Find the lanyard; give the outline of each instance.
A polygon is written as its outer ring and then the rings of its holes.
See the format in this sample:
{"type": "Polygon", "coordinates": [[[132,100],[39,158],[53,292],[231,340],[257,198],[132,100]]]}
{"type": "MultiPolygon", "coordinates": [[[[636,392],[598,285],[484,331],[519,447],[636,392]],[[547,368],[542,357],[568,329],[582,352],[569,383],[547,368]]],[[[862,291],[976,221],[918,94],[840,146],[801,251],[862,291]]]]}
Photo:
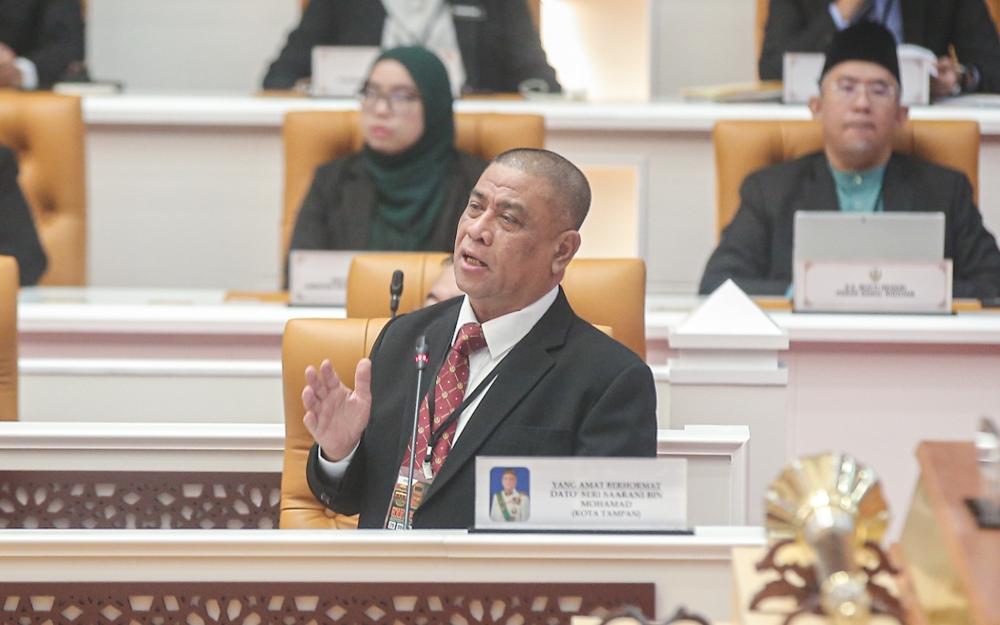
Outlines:
{"type": "MultiPolygon", "coordinates": [[[[432,461],[434,448],[448,428],[453,424],[468,407],[490,384],[498,375],[498,365],[490,373],[473,391],[466,395],[460,405],[454,409],[451,413],[436,429],[433,425],[436,399],[436,383],[430,390],[431,397],[427,398],[429,415],[428,426],[430,430],[430,434],[423,463],[423,470],[425,478],[429,480],[433,478],[432,461]]],[[[448,355],[450,351],[445,354],[445,362],[448,355]]]]}

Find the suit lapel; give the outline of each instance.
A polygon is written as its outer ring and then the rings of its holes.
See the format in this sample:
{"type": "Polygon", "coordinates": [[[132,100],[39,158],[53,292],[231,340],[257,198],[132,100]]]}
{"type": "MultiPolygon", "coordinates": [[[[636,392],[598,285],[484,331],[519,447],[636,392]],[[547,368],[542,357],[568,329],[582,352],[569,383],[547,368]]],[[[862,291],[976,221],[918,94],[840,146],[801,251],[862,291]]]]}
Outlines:
{"type": "Polygon", "coordinates": [[[573,315],[572,311],[560,287],[559,295],[548,311],[529,333],[511,351],[497,367],[498,374],[494,384],[485,395],[462,432],[423,499],[423,505],[448,483],[466,463],[471,461],[486,440],[555,363],[548,351],[563,346],[573,315]]]}
{"type": "MultiPolygon", "coordinates": [[[[461,306],[460,302],[444,315],[433,322],[428,326],[425,335],[430,349],[428,355],[428,365],[425,369],[420,392],[421,401],[433,383],[438,370],[451,346],[452,338],[461,306]]],[[[405,418],[401,420],[405,425],[401,428],[399,442],[397,467],[401,465],[406,454],[412,431],[413,408],[416,400],[406,405],[404,412],[405,418]]]]}
{"type": "Polygon", "coordinates": [[[818,211],[839,211],[839,204],[835,184],[826,158],[823,153],[818,153],[815,158],[811,168],[810,174],[803,184],[803,192],[797,195],[797,199],[793,207],[795,211],[801,210],[818,211]]]}
{"type": "Polygon", "coordinates": [[[881,194],[883,201],[884,212],[894,212],[920,210],[921,204],[916,196],[917,192],[917,185],[907,182],[908,173],[898,158],[892,157],[887,164],[882,186],[881,194]]]}

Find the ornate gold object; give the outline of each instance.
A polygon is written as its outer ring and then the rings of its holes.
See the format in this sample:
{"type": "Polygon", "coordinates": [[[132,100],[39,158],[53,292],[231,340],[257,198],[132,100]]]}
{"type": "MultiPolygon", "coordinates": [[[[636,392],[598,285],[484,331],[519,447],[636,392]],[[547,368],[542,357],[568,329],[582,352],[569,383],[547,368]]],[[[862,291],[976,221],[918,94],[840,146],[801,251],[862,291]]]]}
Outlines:
{"type": "Polygon", "coordinates": [[[751,610],[769,597],[792,596],[799,607],[784,620],[786,625],[802,613],[827,614],[836,625],[866,623],[871,612],[890,614],[903,622],[901,604],[884,588],[872,580],[880,572],[895,573],[878,545],[889,523],[889,513],[876,475],[870,468],[860,465],[849,455],[827,454],[799,459],[789,465],[771,486],[766,496],[767,526],[771,549],[757,566],[758,570],[775,570],[781,578],[766,585],[751,601],[751,610]],[[787,561],[781,557],[793,553],[800,554],[798,558],[787,561]]]}

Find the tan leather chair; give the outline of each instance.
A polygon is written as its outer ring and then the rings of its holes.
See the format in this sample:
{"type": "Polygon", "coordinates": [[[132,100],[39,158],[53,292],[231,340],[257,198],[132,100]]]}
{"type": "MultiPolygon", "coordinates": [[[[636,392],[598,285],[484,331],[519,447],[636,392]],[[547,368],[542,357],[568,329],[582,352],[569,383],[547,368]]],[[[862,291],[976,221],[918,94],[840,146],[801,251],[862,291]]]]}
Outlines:
{"type": "Polygon", "coordinates": [[[19,287],[19,273],[16,259],[8,256],[0,256],[0,421],[18,421],[18,346],[17,323],[17,298],[19,287]]]}
{"type": "MultiPolygon", "coordinates": [[[[579,316],[594,325],[610,327],[612,336],[645,359],[645,294],[646,278],[644,261],[640,259],[574,259],[567,268],[562,284],[571,305],[579,316]]],[[[427,291],[440,269],[440,262],[444,254],[400,254],[373,253],[356,255],[348,276],[347,299],[347,317],[371,317],[389,315],[389,286],[394,269],[404,269],[404,290],[398,313],[409,312],[421,306],[427,291]],[[411,270],[424,287],[419,291],[410,286],[411,270]]]]}
{"type": "Polygon", "coordinates": [[[371,348],[388,319],[295,319],[288,322],[285,329],[282,348],[283,388],[286,426],[284,464],[282,473],[280,527],[296,529],[338,529],[357,528],[357,517],[336,514],[325,507],[313,496],[307,484],[305,472],[307,458],[313,439],[301,421],[305,413],[301,396],[305,384],[304,371],[309,364],[318,367],[324,359],[329,359],[338,375],[348,387],[353,387],[356,363],[371,352],[371,348]]]}
{"type": "MultiPolygon", "coordinates": [[[[281,266],[284,265],[299,208],[312,182],[316,168],[321,164],[360,150],[364,144],[358,120],[359,113],[352,111],[297,111],[286,114],[283,130],[285,154],[285,191],[282,229],[281,266]]],[[[519,147],[543,148],[545,140],[544,118],[536,115],[519,115],[459,113],[455,115],[456,132],[455,145],[460,150],[488,161],[507,150],[519,147]]]]}
{"type": "MultiPolygon", "coordinates": [[[[717,236],[729,224],[739,207],[739,188],[747,175],[762,168],[821,150],[823,145],[822,132],[817,121],[721,121],[716,123],[713,133],[717,176],[717,236]]],[[[974,200],[978,202],[979,145],[980,137],[979,124],[974,121],[941,121],[911,120],[895,133],[894,151],[909,154],[964,172],[973,186],[974,200]]]]}
{"type": "Polygon", "coordinates": [[[39,284],[83,286],[86,282],[86,201],[84,163],[84,128],[79,98],[43,92],[0,91],[0,142],[11,147],[17,155],[20,169],[19,183],[33,214],[42,245],[48,257],[48,267],[39,284]]]}
{"type": "Polygon", "coordinates": [[[404,289],[400,299],[398,314],[408,313],[421,307],[434,281],[443,269],[442,261],[450,255],[446,253],[381,253],[359,254],[353,260],[349,271],[346,301],[346,314],[350,318],[390,316],[390,293],[389,288],[392,275],[396,269],[404,271],[404,289]]]}

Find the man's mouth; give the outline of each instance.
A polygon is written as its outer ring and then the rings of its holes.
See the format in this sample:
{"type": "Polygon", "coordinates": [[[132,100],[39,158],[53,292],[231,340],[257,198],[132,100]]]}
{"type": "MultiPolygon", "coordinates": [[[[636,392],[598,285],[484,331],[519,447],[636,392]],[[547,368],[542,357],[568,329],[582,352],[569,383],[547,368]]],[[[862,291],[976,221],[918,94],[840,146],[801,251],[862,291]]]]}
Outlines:
{"type": "Polygon", "coordinates": [[[487,265],[483,262],[477,258],[467,253],[463,253],[462,256],[463,260],[468,264],[472,266],[479,267],[486,267],[487,265]]]}

